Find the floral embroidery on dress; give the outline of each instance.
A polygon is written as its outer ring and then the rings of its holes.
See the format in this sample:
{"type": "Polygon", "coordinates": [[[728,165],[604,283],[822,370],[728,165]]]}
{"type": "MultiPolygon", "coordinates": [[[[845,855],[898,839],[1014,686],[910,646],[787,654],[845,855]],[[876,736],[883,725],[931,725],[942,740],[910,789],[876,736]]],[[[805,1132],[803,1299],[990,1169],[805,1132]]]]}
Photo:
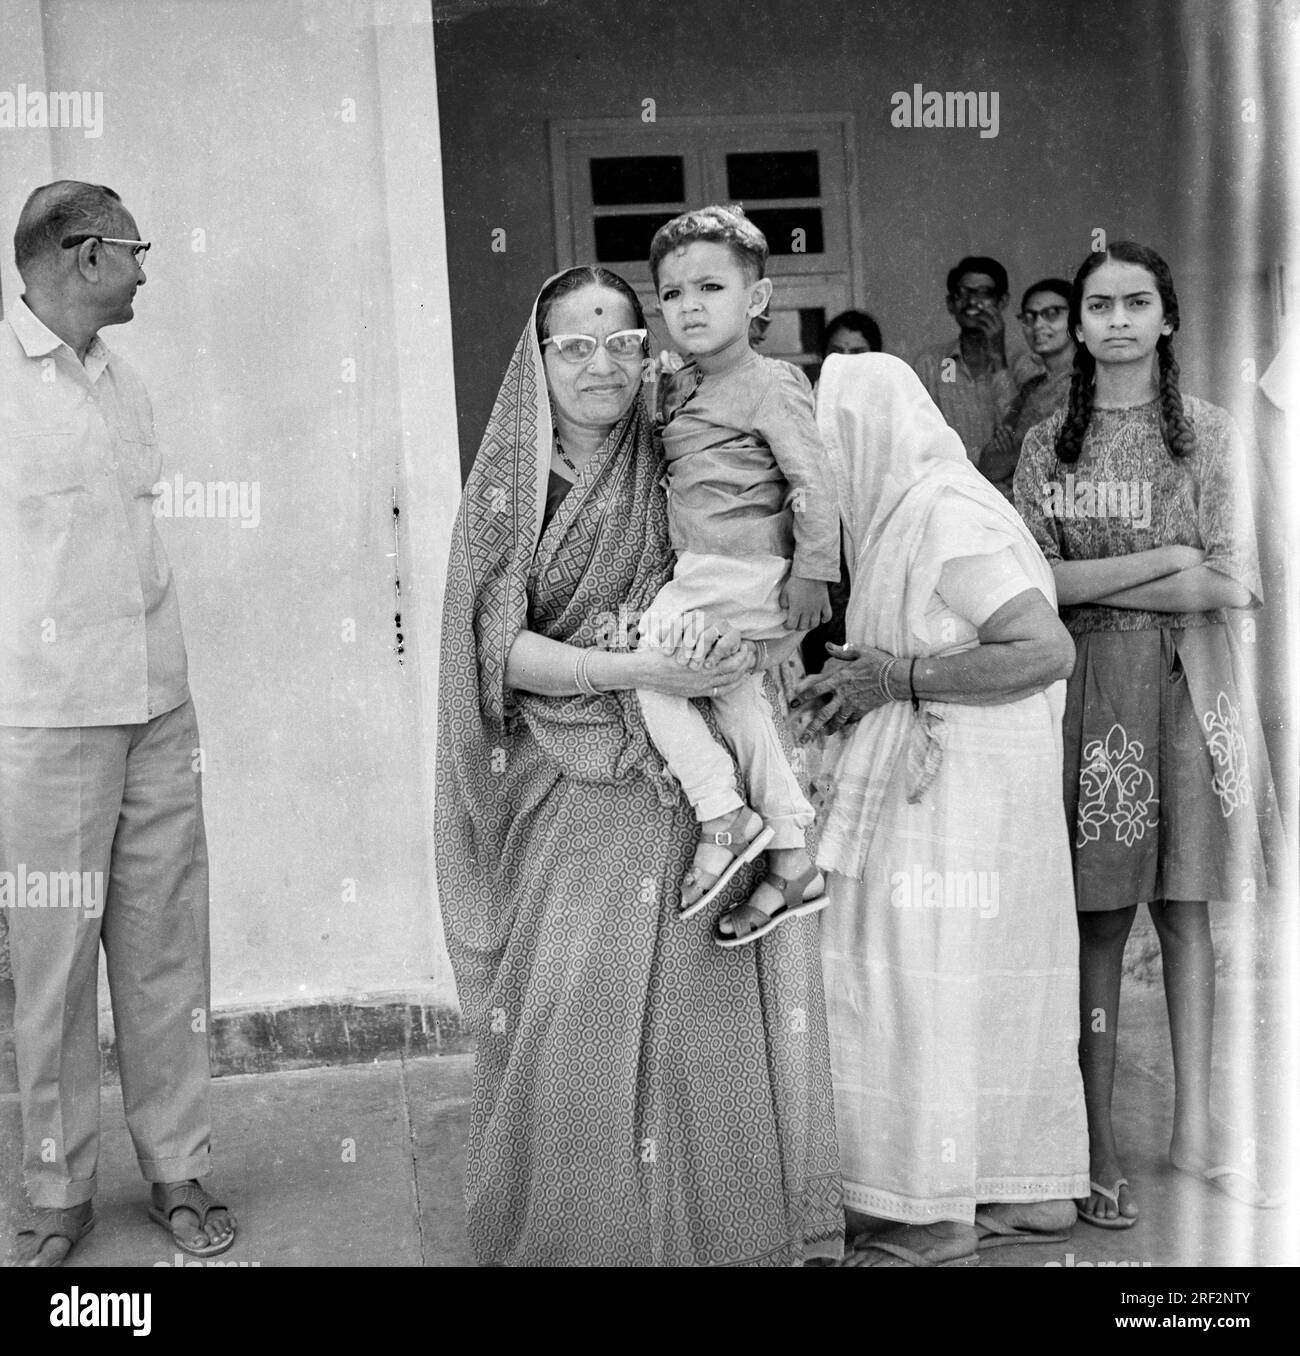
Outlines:
{"type": "Polygon", "coordinates": [[[1241,727],[1240,712],[1225,692],[1220,691],[1215,710],[1204,712],[1203,723],[1208,739],[1208,747],[1215,765],[1212,787],[1218,797],[1224,817],[1230,817],[1234,810],[1247,804],[1251,798],[1246,746],[1241,727]]]}
{"type": "Polygon", "coordinates": [[[1144,837],[1147,829],[1157,827],[1158,819],[1155,807],[1158,801],[1152,776],[1140,765],[1145,751],[1142,741],[1130,741],[1121,724],[1114,723],[1104,739],[1093,740],[1084,747],[1080,786],[1081,792],[1077,818],[1078,829],[1077,848],[1100,838],[1102,826],[1108,822],[1114,826],[1116,837],[1127,846],[1144,837]]]}

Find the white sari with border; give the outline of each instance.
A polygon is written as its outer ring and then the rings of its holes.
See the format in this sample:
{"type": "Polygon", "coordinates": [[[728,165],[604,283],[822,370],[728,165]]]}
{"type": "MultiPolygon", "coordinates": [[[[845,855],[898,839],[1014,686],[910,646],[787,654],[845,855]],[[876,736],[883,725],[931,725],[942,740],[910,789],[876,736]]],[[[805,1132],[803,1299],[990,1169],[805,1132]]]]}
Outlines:
{"type": "MultiPolygon", "coordinates": [[[[1017,702],[991,706],[893,703],[868,715],[831,740],[823,766],[831,791],[817,862],[830,876],[831,906],[823,916],[823,958],[846,1206],[899,1222],[972,1221],[977,1203],[1052,1200],[1089,1194],[1086,1121],[1078,1057],[1078,946],[1069,850],[1061,795],[1063,682],[1017,702]]],[[[948,654],[976,643],[976,626],[951,610],[937,591],[946,566],[959,561],[965,577],[1000,558],[1056,605],[1051,571],[1019,517],[975,469],[910,368],[885,354],[829,358],[820,378],[818,421],[840,494],[853,586],[846,627],[848,642],[908,657],[948,654]]]]}

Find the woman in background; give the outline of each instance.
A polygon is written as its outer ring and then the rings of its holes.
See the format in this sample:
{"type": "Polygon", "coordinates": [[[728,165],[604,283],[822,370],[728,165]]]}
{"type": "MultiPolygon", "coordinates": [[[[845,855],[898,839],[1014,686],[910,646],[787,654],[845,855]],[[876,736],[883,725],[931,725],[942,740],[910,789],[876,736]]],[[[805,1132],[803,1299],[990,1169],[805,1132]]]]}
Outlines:
{"type": "Polygon", "coordinates": [[[1068,322],[1070,283],[1056,277],[1041,280],[1025,291],[1019,316],[1030,351],[1043,368],[1025,379],[1002,422],[986,445],[979,463],[981,471],[1009,501],[1013,498],[1012,482],[1026,432],[1066,403],[1073,373],[1075,346],[1068,322]]]}
{"type": "Polygon", "coordinates": [[[825,327],[822,349],[823,358],[833,354],[847,355],[866,352],[883,352],[882,335],[878,324],[873,317],[863,311],[849,310],[834,317],[825,327]]]}
{"type": "MultiPolygon", "coordinates": [[[[849,570],[847,561],[841,549],[841,579],[830,587],[831,618],[807,633],[800,644],[800,657],[804,674],[820,673],[825,665],[828,644],[842,645],[844,641],[844,620],[849,598],[849,570]]],[[[846,355],[884,351],[880,327],[873,317],[863,311],[849,310],[834,317],[825,327],[822,346],[822,360],[833,354],[846,355]]]]}

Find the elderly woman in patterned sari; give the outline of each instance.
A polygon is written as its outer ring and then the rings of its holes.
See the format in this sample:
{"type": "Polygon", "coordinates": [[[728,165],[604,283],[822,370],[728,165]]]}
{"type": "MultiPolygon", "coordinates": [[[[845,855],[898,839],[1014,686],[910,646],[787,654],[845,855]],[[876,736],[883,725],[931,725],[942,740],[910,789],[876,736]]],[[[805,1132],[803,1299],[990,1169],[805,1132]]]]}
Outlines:
{"type": "Polygon", "coordinates": [[[1014,483],[1015,503],[1053,568],[1064,617],[1079,649],[1066,703],[1064,793],[1073,851],[1081,947],[1081,1055],[1091,1140],[1091,1187],[1080,1216],[1102,1229],[1132,1228],[1139,1213],[1116,1143],[1111,1114],[1123,951],[1139,904],[1146,903],[1160,940],[1175,1076],[1171,1164],[1255,1208],[1277,1204],[1255,1177],[1249,1128],[1235,1148],[1216,1135],[1209,1110],[1215,972],[1208,900],[1252,906],[1264,894],[1277,810],[1258,715],[1226,608],[1258,607],[1261,587],[1241,435],[1226,411],[1180,392],[1172,338],[1181,320],[1170,269],[1156,251],[1131,242],[1117,242],[1083,262],[1071,289],[1069,323],[1078,345],[1068,406],[1028,432],[1014,483]]]}
{"type": "MultiPolygon", "coordinates": [[[[451,547],[441,645],[436,856],[441,906],[464,1015],[478,1039],[465,1186],[470,1237],[480,1263],[509,1265],[792,1265],[840,1254],[843,1227],[816,924],[781,928],[750,952],[727,952],[675,918],[676,891],[692,856],[697,831],[690,809],[648,742],[634,690],[645,687],[698,698],[752,671],[758,651],[699,622],[697,645],[675,657],[631,648],[637,617],[672,573],[660,455],[642,399],[645,322],[633,289],[606,269],[575,268],[549,280],[517,345],[465,491],[451,547]]],[[[724,909],[747,897],[757,881],[744,870],[718,904],[724,909]]]]}
{"type": "Polygon", "coordinates": [[[1016,513],[978,471],[909,366],[885,354],[828,358],[819,380],[818,423],[839,492],[851,579],[845,637],[822,675],[804,681],[797,697],[810,736],[823,727],[833,732],[822,766],[829,802],[816,861],[829,876],[830,906],[823,915],[823,954],[845,1198],[856,1239],[850,1265],[927,1266],[975,1263],[981,1250],[1006,1244],[1064,1242],[1088,1175],[1084,1103],[1077,1061],[1077,947],[1068,845],[1059,794],[1062,704],[1074,647],[1055,613],[1051,573],[1016,513]]]}

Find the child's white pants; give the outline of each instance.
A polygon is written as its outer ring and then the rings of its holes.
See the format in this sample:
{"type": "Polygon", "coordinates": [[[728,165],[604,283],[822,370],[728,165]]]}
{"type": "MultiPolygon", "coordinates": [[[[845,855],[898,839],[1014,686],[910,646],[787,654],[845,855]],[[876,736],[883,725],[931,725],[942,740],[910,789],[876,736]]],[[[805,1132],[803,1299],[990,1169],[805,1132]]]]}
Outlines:
{"type": "MultiPolygon", "coordinates": [[[[813,822],[814,810],[803,793],[778,738],[772,706],[762,692],[763,675],[754,674],[711,700],[719,726],[732,754],[717,743],[702,715],[691,700],[642,689],[637,693],[650,737],[679,783],[701,822],[728,814],[744,803],[734,784],[737,766],[750,804],[774,830],[772,849],[803,847],[805,827],[813,822]]],[[[684,552],[678,560],[673,579],[663,587],[639,622],[640,646],[672,650],[682,635],[680,619],[692,610],[736,627],[747,640],[765,640],[786,637],[779,593],[791,566],[787,559],[774,556],[730,557],[684,552]]]]}

